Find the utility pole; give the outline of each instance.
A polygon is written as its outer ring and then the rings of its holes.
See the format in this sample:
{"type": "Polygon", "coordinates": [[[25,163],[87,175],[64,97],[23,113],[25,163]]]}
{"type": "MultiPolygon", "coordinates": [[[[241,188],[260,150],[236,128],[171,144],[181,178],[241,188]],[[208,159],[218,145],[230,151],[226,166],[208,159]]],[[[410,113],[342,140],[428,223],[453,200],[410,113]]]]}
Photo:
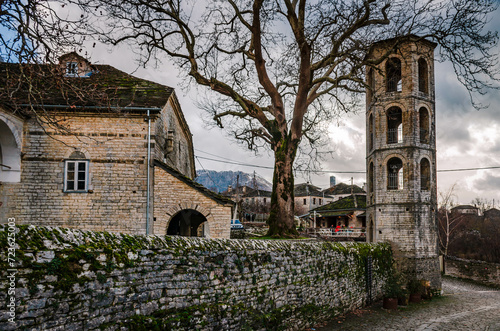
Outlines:
{"type": "Polygon", "coordinates": [[[238,208],[239,200],[239,193],[238,188],[239,190],[239,174],[237,175],[236,190],[236,205],[233,217],[233,220],[240,219],[238,218],[237,217],[238,208]]]}
{"type": "Polygon", "coordinates": [[[353,189],[353,177],[351,177],[351,194],[353,198],[355,208],[359,207],[357,205],[357,200],[354,194],[353,189]]]}

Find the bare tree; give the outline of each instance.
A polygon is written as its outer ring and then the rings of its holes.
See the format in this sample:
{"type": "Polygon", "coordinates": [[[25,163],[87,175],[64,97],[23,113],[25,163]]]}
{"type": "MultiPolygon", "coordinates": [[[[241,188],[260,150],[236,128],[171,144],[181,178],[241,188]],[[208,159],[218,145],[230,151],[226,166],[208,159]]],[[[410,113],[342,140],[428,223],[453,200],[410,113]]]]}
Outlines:
{"type": "Polygon", "coordinates": [[[2,32],[0,36],[0,56],[3,62],[8,62],[29,64],[36,63],[53,63],[61,53],[70,50],[78,50],[86,36],[87,20],[83,13],[74,14],[68,9],[69,3],[63,0],[1,0],[0,5],[0,28],[2,32]]]}
{"type": "Polygon", "coordinates": [[[475,197],[471,202],[472,205],[476,206],[479,210],[480,214],[481,214],[485,213],[483,212],[490,209],[494,207],[494,200],[489,200],[486,198],[475,197]]]}
{"type": "Polygon", "coordinates": [[[103,11],[98,21],[106,22],[107,26],[92,24],[103,41],[116,45],[127,41],[133,45],[143,64],[166,55],[173,59],[198,84],[217,92],[218,98],[207,102],[213,120],[219,127],[229,129],[237,140],[243,141],[252,151],[265,146],[274,153],[275,160],[272,201],[269,223],[269,236],[297,236],[294,225],[293,168],[301,140],[314,148],[322,140],[318,128],[338,113],[353,111],[356,100],[353,96],[364,92],[367,87],[364,75],[366,66],[375,68],[398,47],[402,37],[412,34],[438,42],[440,60],[450,60],[459,79],[471,93],[481,93],[497,79],[495,47],[498,35],[483,30],[490,13],[496,9],[496,1],[440,0],[358,0],[342,1],[320,0],[313,1],[301,0],[252,1],[238,0],[217,1],[161,0],[80,0],[81,9],[92,13],[103,11]],[[392,39],[392,49],[378,59],[369,60],[367,55],[373,42],[392,39]]]}
{"type": "Polygon", "coordinates": [[[454,193],[456,185],[457,184],[453,184],[445,193],[439,191],[440,203],[440,207],[438,212],[439,234],[439,239],[441,251],[444,256],[448,255],[448,249],[450,244],[454,239],[456,233],[460,227],[464,220],[464,215],[457,213],[451,213],[451,209],[453,205],[453,200],[455,197],[454,193]]]}
{"type": "Polygon", "coordinates": [[[92,97],[94,90],[88,86],[82,87],[64,79],[63,72],[55,65],[60,55],[71,50],[78,50],[85,38],[86,21],[84,14],[69,15],[70,11],[65,10],[68,6],[67,2],[60,0],[6,0],[0,2],[0,47],[1,69],[2,74],[0,78],[0,101],[3,107],[13,112],[35,118],[44,129],[48,127],[68,132],[68,128],[63,125],[43,106],[47,101],[47,91],[53,90],[60,91],[59,99],[79,97],[81,99],[102,99],[102,95],[92,97]]]}

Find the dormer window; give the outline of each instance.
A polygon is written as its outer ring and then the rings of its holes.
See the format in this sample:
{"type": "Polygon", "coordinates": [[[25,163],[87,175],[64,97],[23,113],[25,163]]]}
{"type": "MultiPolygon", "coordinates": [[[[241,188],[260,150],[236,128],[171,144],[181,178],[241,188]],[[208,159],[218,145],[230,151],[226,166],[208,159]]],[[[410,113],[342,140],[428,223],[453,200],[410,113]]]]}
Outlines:
{"type": "Polygon", "coordinates": [[[78,63],[76,62],[67,62],[66,65],[66,76],[69,77],[78,77],[78,63]]]}

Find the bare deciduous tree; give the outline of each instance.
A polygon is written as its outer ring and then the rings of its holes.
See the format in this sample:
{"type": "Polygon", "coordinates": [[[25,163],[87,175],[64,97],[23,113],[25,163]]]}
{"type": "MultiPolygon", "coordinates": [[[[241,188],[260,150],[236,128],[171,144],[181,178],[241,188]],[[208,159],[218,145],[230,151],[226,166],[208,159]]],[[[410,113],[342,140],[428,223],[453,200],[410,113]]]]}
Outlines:
{"type": "Polygon", "coordinates": [[[440,203],[440,207],[438,211],[439,236],[440,248],[443,255],[448,255],[448,250],[450,243],[454,240],[455,236],[454,236],[465,219],[463,214],[451,213],[451,209],[453,206],[454,193],[456,184],[454,184],[444,193],[439,191],[440,203]]]}
{"type": "Polygon", "coordinates": [[[80,0],[81,8],[90,13],[103,12],[98,21],[106,22],[107,26],[92,24],[103,41],[113,44],[128,42],[133,45],[143,64],[167,54],[198,84],[218,93],[218,99],[211,101],[211,117],[220,127],[229,129],[236,139],[245,142],[250,149],[268,147],[275,155],[272,202],[269,223],[269,236],[297,236],[294,224],[293,167],[301,140],[315,147],[322,137],[317,128],[339,113],[353,111],[353,96],[364,92],[368,87],[365,81],[365,68],[378,65],[397,48],[401,37],[412,34],[437,42],[440,46],[438,59],[451,62],[459,79],[469,91],[482,93],[497,77],[495,48],[498,35],[483,30],[490,13],[496,9],[496,1],[440,0],[358,0],[342,1],[320,0],[278,0],[274,1],[254,0],[199,1],[177,0],[80,0]],[[392,49],[378,59],[369,61],[367,55],[373,42],[392,39],[392,49]]]}
{"type": "Polygon", "coordinates": [[[13,112],[35,118],[44,129],[48,127],[58,130],[69,132],[68,128],[62,124],[43,106],[47,101],[47,91],[54,90],[60,90],[61,98],[65,95],[69,98],[76,95],[83,99],[102,99],[101,95],[97,97],[93,96],[87,85],[83,88],[64,79],[62,71],[55,65],[60,55],[71,50],[78,50],[85,36],[86,20],[83,14],[74,15],[70,17],[69,12],[64,9],[69,5],[65,0],[6,0],[0,2],[0,53],[2,74],[0,78],[0,101],[4,107],[9,109],[13,112]]]}

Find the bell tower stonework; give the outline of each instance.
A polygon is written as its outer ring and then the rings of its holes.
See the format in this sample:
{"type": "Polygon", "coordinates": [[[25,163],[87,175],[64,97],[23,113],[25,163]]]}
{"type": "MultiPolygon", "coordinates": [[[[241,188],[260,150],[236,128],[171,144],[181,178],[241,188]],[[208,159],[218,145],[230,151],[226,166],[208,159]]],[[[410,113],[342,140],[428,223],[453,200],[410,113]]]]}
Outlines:
{"type": "Polygon", "coordinates": [[[412,35],[401,38],[382,41],[373,45],[369,57],[374,64],[367,67],[366,119],[367,141],[366,159],[368,188],[367,197],[367,240],[372,242],[389,241],[396,246],[404,261],[400,267],[405,275],[417,279],[430,281],[431,287],[440,289],[441,285],[438,252],[437,213],[436,156],[435,111],[434,66],[434,50],[436,43],[412,35]]]}

